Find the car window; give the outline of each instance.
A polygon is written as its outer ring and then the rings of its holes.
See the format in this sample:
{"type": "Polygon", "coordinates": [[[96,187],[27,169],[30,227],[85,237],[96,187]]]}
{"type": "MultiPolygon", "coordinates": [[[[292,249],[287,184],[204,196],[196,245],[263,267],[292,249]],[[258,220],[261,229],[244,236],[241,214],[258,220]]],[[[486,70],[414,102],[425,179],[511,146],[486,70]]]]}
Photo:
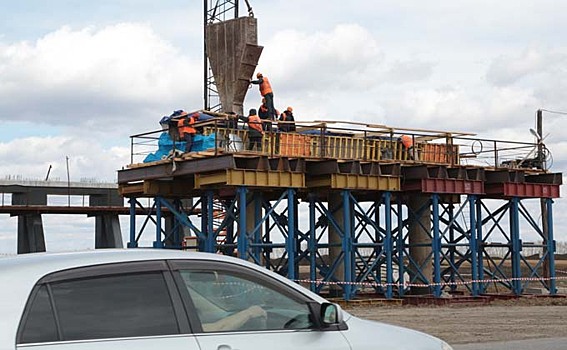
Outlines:
{"type": "Polygon", "coordinates": [[[58,335],[54,316],[46,285],[44,285],[38,289],[34,299],[31,304],[21,335],[21,339],[20,343],[32,343],[56,341],[58,340],[58,335]]]}
{"type": "Polygon", "coordinates": [[[178,327],[171,299],[165,281],[161,272],[124,275],[117,275],[58,282],[50,284],[55,306],[57,313],[62,335],[64,340],[73,340],[175,334],[179,333],[178,327]]]}
{"type": "Polygon", "coordinates": [[[296,299],[250,276],[239,274],[233,271],[208,271],[180,270],[181,277],[195,307],[203,332],[277,330],[290,329],[307,329],[313,327],[309,309],[305,301],[296,299]]]}

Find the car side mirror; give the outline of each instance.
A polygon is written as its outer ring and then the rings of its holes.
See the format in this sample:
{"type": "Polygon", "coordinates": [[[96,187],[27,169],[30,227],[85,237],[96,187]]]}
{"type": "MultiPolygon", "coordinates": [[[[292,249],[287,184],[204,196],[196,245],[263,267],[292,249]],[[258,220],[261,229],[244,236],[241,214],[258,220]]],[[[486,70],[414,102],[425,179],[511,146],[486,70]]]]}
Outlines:
{"type": "Polygon", "coordinates": [[[339,305],[331,303],[323,303],[321,306],[321,314],[320,312],[322,326],[327,326],[338,325],[343,322],[343,316],[342,311],[339,305]]]}
{"type": "Polygon", "coordinates": [[[313,321],[319,329],[334,329],[341,328],[345,326],[343,318],[343,314],[342,310],[339,305],[327,302],[321,304],[317,302],[309,302],[308,305],[311,311],[313,321]]]}

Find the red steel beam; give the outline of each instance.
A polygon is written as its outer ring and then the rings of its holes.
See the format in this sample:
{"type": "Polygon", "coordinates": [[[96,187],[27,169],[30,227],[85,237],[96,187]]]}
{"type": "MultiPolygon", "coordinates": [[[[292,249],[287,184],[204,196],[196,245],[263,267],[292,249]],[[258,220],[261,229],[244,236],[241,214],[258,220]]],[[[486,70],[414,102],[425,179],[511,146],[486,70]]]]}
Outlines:
{"type": "Polygon", "coordinates": [[[486,193],[492,195],[497,195],[507,197],[541,198],[560,198],[560,185],[556,184],[525,183],[520,183],[506,182],[504,183],[492,184],[486,185],[486,193]]]}
{"type": "Polygon", "coordinates": [[[403,191],[420,191],[424,193],[453,194],[474,194],[479,195],[484,194],[484,182],[476,180],[445,179],[444,179],[420,179],[422,180],[411,181],[403,183],[402,188],[403,191]]]}

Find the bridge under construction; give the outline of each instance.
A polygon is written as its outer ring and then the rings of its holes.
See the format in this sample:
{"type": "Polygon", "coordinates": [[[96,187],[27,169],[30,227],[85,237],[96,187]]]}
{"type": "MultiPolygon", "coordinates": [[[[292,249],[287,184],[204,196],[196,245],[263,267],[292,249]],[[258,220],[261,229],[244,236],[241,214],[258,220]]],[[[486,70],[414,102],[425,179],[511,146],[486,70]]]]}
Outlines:
{"type": "Polygon", "coordinates": [[[175,153],[166,159],[143,163],[138,158],[156,145],[159,136],[165,133],[176,139],[175,130],[160,130],[132,136],[132,163],[118,173],[118,190],[130,203],[130,236],[128,247],[135,248],[152,226],[154,248],[189,249],[231,255],[255,262],[303,284],[315,292],[351,299],[362,292],[391,298],[420,293],[440,297],[448,294],[477,296],[488,293],[521,295],[537,289],[551,295],[557,294],[554,260],[553,199],[558,198],[563,175],[548,170],[548,152],[542,141],[541,112],[538,119],[537,142],[529,142],[483,139],[466,132],[410,129],[381,125],[328,121],[297,122],[296,132],[282,132],[273,126],[264,133],[261,146],[247,151],[248,129],[228,127],[226,115],[207,110],[242,112],[244,97],[262,50],[257,44],[257,24],[254,16],[238,17],[238,1],[213,2],[205,0],[205,113],[211,117],[195,125],[204,135],[214,139],[214,146],[201,152],[175,153]],[[412,148],[403,147],[401,136],[411,137],[412,148]],[[140,209],[148,211],[140,228],[140,209]],[[142,204],[147,197],[153,200],[150,208],[142,204]],[[528,248],[539,253],[527,257],[528,248]]]}
{"type": "MultiPolygon", "coordinates": [[[[425,293],[440,297],[445,292],[467,292],[474,296],[490,292],[521,294],[535,286],[555,295],[553,220],[553,199],[559,197],[562,175],[532,167],[537,158],[528,160],[527,155],[537,153],[538,144],[479,139],[465,134],[421,130],[414,131],[368,125],[361,127],[322,122],[299,123],[295,133],[266,132],[263,138],[262,149],[245,151],[231,143],[231,134],[246,142],[247,129],[226,129],[223,118],[214,118],[202,123],[203,134],[214,135],[217,147],[149,163],[133,163],[118,172],[119,192],[131,201],[130,247],[137,247],[149,217],[140,231],[136,227],[136,210],[143,206],[140,198],[153,198],[153,208],[147,208],[155,225],[154,248],[193,248],[201,251],[234,255],[257,263],[295,280],[304,280],[315,291],[342,295],[349,300],[358,292],[378,293],[390,298],[411,293],[425,293]],[[401,132],[415,139],[415,147],[409,151],[397,140],[401,132]],[[535,261],[522,253],[527,247],[541,250],[535,261]],[[172,214],[162,220],[162,209],[172,214]]],[[[152,133],[133,136],[133,146],[146,144],[152,133]]]]}

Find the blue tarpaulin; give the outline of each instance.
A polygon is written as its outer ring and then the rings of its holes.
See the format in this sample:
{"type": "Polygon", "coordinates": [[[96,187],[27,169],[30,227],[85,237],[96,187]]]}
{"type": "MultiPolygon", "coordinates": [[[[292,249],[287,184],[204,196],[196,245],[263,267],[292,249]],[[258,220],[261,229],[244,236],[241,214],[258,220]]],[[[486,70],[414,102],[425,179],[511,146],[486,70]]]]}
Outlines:
{"type": "MultiPolygon", "coordinates": [[[[163,132],[160,136],[158,142],[158,149],[155,153],[151,153],[145,158],[143,162],[146,163],[160,160],[165,159],[170,152],[173,148],[173,141],[167,132],[163,132]]],[[[175,148],[184,151],[185,149],[185,144],[184,140],[179,142],[175,142],[175,148]]]]}
{"type": "MultiPolygon", "coordinates": [[[[164,131],[160,136],[158,142],[158,149],[156,152],[148,154],[148,156],[144,159],[144,163],[152,162],[167,158],[167,157],[173,148],[173,142],[168,133],[164,131]]],[[[193,152],[203,151],[209,149],[215,148],[215,133],[208,135],[202,135],[198,134],[194,136],[192,145],[191,150],[193,152]]],[[[185,151],[185,141],[180,141],[175,143],[175,149],[178,150],[185,151]]]]}
{"type": "Polygon", "coordinates": [[[202,135],[198,134],[194,137],[192,146],[191,151],[195,152],[202,151],[209,149],[215,148],[215,133],[208,135],[202,135]]]}

